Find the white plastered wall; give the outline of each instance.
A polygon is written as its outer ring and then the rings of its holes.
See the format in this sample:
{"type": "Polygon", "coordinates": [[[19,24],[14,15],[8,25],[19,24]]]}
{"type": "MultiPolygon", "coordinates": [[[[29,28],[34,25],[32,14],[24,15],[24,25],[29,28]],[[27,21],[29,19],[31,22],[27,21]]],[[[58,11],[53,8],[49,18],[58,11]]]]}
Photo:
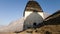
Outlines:
{"type": "Polygon", "coordinates": [[[33,11],[25,11],[25,20],[26,18],[26,17],[30,15],[32,12],[33,11]]]}
{"type": "Polygon", "coordinates": [[[38,12],[38,14],[42,16],[43,20],[44,19],[44,15],[43,12],[38,12]]]}
{"type": "MultiPolygon", "coordinates": [[[[30,15],[33,11],[25,11],[25,20],[26,18],[26,17],[30,15]]],[[[43,12],[38,12],[38,14],[42,16],[43,20],[44,19],[44,15],[43,12]]]]}

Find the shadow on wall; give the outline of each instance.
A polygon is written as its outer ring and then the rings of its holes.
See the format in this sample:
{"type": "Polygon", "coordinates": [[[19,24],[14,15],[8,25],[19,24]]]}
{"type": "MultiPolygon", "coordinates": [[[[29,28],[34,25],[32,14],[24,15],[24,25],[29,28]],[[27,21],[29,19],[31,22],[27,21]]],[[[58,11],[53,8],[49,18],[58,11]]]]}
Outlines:
{"type": "Polygon", "coordinates": [[[37,27],[38,24],[43,22],[43,20],[42,16],[37,13],[37,11],[33,11],[28,17],[27,16],[24,22],[24,25],[23,30],[25,30],[29,28],[33,28],[37,27]]]}

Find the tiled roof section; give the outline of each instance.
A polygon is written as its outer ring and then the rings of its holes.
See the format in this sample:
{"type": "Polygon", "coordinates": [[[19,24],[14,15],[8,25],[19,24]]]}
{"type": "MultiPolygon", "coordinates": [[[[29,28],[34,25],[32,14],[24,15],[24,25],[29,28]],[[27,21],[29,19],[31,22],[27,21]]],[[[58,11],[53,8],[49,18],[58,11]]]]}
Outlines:
{"type": "Polygon", "coordinates": [[[52,19],[57,17],[60,16],[60,10],[58,10],[58,11],[54,13],[45,19],[46,20],[52,19]]]}
{"type": "Polygon", "coordinates": [[[42,9],[39,4],[35,1],[29,1],[26,6],[25,10],[28,11],[30,11],[37,10],[38,12],[42,12],[42,9]]]}

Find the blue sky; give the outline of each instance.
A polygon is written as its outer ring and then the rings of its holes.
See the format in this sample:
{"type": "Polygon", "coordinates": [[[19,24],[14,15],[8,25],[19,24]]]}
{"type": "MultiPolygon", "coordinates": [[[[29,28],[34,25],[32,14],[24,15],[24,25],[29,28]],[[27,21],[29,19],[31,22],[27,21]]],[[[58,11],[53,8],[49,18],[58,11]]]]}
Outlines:
{"type": "MultiPolygon", "coordinates": [[[[22,17],[23,15],[24,10],[26,5],[28,1],[29,0],[0,0],[0,25],[7,25],[12,21],[16,20],[22,17]]],[[[58,10],[60,10],[60,0],[36,0],[40,5],[42,7],[43,11],[48,13],[51,14],[57,11],[58,10]]]]}

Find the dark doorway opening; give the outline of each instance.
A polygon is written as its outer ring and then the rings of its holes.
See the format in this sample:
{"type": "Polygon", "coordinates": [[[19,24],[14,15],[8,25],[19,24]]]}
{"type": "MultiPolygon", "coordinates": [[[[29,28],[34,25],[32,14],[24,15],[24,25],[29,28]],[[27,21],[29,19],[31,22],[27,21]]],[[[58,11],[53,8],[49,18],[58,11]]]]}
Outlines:
{"type": "Polygon", "coordinates": [[[35,21],[33,24],[33,28],[35,28],[36,30],[37,25],[35,21]]]}

